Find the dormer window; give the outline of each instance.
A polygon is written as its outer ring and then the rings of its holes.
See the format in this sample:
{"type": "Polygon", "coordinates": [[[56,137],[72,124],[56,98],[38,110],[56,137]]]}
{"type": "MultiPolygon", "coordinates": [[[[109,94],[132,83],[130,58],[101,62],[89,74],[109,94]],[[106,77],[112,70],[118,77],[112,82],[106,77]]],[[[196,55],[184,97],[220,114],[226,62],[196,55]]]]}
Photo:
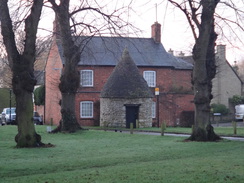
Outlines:
{"type": "Polygon", "coordinates": [[[156,72],[154,71],[144,71],[143,74],[143,76],[147,83],[149,87],[156,87],[156,72]]]}
{"type": "Polygon", "coordinates": [[[80,73],[80,85],[83,87],[93,87],[93,70],[81,70],[80,73]]]}

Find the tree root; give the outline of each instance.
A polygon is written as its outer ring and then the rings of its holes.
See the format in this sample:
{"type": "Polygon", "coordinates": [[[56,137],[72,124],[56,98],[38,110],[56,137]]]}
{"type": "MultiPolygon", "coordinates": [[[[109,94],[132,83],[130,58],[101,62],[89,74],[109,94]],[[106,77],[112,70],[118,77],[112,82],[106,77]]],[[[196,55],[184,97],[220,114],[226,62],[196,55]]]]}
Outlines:
{"type": "Polygon", "coordinates": [[[15,140],[17,144],[16,147],[19,148],[41,148],[54,147],[54,145],[49,143],[47,144],[42,143],[41,141],[41,137],[40,135],[36,133],[33,138],[28,135],[24,137],[26,138],[20,137],[22,136],[18,133],[15,137],[15,140]]]}
{"type": "Polygon", "coordinates": [[[60,121],[59,125],[49,133],[57,133],[61,132],[68,133],[73,133],[77,131],[78,130],[84,130],[84,128],[83,128],[79,126],[80,127],[75,126],[75,128],[69,128],[69,130],[64,130],[64,128],[62,128],[62,122],[60,121]]]}
{"type": "Polygon", "coordinates": [[[222,140],[222,138],[214,132],[214,130],[213,126],[209,124],[208,126],[207,124],[206,130],[199,128],[195,131],[192,134],[188,139],[185,140],[187,141],[191,141],[208,142],[215,142],[221,140],[222,140]]]}

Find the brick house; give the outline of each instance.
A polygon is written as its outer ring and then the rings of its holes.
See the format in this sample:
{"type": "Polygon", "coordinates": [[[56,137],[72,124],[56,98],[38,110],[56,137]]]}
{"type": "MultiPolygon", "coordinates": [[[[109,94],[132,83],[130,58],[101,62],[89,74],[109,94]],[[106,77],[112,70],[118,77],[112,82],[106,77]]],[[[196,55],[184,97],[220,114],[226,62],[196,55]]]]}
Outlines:
{"type": "MultiPolygon", "coordinates": [[[[81,81],[80,87],[76,95],[76,116],[81,126],[96,126],[100,125],[100,97],[102,89],[122,55],[124,49],[127,48],[131,56],[138,68],[141,75],[143,76],[151,90],[154,94],[155,87],[159,89],[159,96],[154,96],[152,106],[147,110],[152,110],[152,125],[156,125],[161,124],[164,120],[170,127],[187,123],[187,115],[194,112],[193,95],[191,81],[192,65],[184,60],[177,58],[166,52],[161,42],[161,25],[156,22],[152,27],[152,38],[111,37],[75,37],[76,42],[82,50],[80,62],[78,64],[78,70],[80,71],[81,81]]],[[[54,124],[58,124],[61,118],[60,112],[60,104],[61,95],[58,89],[59,79],[62,72],[62,69],[65,64],[62,58],[62,47],[58,38],[54,36],[53,41],[46,64],[45,75],[46,92],[45,121],[49,122],[52,117],[54,124]]]]}

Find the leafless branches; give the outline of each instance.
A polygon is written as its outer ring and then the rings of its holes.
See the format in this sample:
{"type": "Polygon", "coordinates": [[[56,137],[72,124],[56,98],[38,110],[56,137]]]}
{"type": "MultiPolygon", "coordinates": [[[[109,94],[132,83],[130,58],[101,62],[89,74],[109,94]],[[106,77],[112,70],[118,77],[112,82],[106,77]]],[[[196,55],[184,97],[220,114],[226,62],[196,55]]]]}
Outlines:
{"type": "MultiPolygon", "coordinates": [[[[244,1],[223,0],[219,2],[218,6],[215,13],[215,21],[216,29],[219,35],[219,40],[221,40],[221,42],[226,41],[230,44],[234,46],[235,46],[237,41],[243,45],[244,45],[243,38],[241,35],[244,31],[244,21],[243,23],[244,17],[244,1]]],[[[186,17],[189,24],[191,28],[193,35],[194,38],[196,39],[201,28],[200,25],[201,12],[202,6],[202,0],[168,0],[170,3],[182,11],[186,17]]]]}
{"type": "MultiPolygon", "coordinates": [[[[70,7],[69,14],[71,21],[71,28],[73,35],[93,36],[96,35],[118,35],[120,36],[127,35],[133,32],[133,34],[140,32],[140,30],[128,22],[128,17],[129,11],[132,11],[132,7],[133,0],[132,0],[126,4],[121,2],[109,1],[105,2],[98,2],[94,0],[90,1],[86,0],[79,1],[70,1],[71,6],[70,7]]],[[[48,1],[52,4],[54,9],[58,9],[58,3],[54,0],[48,1]]]]}

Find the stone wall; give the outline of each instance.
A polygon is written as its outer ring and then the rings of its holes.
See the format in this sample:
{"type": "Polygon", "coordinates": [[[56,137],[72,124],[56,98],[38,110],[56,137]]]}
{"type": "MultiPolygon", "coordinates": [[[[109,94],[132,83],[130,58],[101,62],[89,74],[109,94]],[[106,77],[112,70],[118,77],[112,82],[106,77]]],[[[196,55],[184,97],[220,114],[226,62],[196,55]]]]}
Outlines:
{"type": "Polygon", "coordinates": [[[101,98],[100,101],[100,126],[121,127],[126,127],[126,109],[125,104],[140,104],[139,109],[139,127],[151,127],[152,125],[152,102],[151,98],[131,99],[119,99],[101,98]]]}

